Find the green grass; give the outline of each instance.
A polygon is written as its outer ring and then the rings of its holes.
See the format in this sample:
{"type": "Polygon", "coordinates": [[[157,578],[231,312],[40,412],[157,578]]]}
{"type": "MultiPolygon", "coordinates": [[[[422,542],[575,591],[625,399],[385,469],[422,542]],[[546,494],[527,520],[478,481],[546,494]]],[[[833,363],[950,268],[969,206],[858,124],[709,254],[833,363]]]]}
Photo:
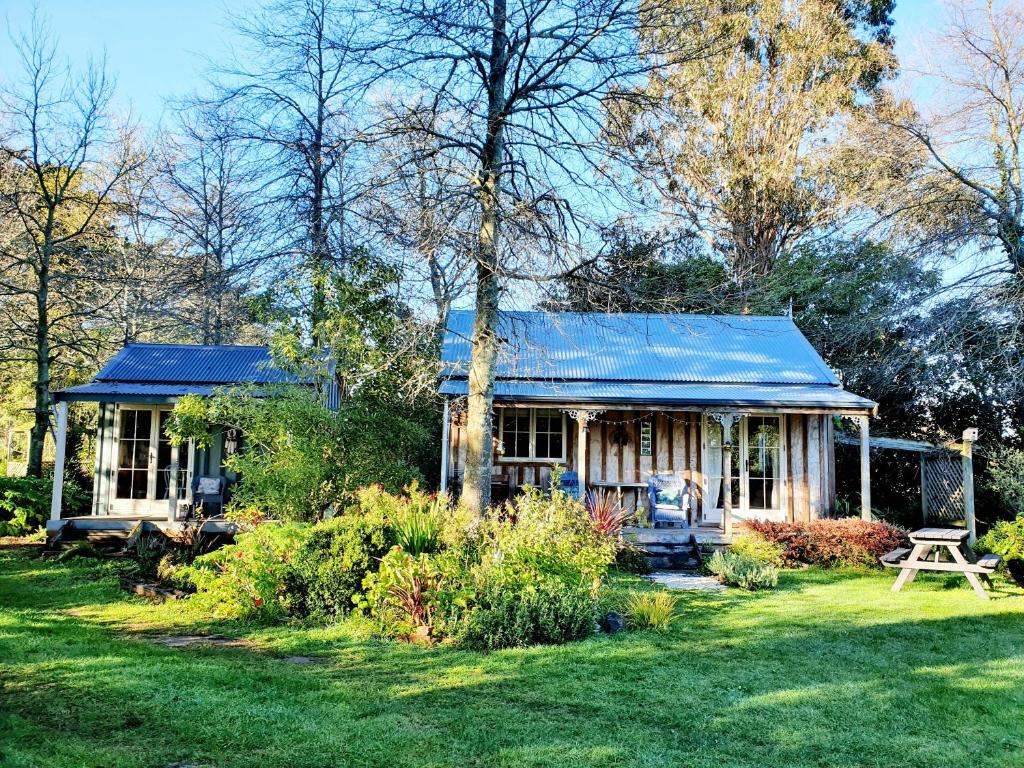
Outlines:
{"type": "MultiPolygon", "coordinates": [[[[890,594],[893,573],[785,572],[775,593],[683,594],[680,618],[667,634],[632,633],[562,646],[483,654],[377,642],[352,626],[251,628],[207,622],[181,604],[153,605],[119,591],[109,563],[40,561],[28,550],[0,549],[0,765],[5,767],[170,766],[571,766],[1020,766],[1024,755],[1024,596],[1001,581],[993,601],[981,601],[957,580],[924,575],[898,595],[890,594]],[[168,649],[145,639],[146,634],[177,634],[208,630],[246,639],[247,647],[168,649]],[[283,660],[293,653],[324,658],[320,666],[296,666],[283,660]]],[[[643,584],[625,578],[617,584],[620,600],[643,584]]]]}

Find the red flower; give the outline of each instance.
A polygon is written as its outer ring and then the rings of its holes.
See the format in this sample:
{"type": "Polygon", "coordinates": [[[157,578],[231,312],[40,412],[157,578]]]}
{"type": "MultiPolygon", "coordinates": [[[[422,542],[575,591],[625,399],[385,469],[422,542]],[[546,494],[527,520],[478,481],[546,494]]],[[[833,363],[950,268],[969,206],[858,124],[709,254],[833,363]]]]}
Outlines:
{"type": "Polygon", "coordinates": [[[256,597],[254,601],[254,602],[257,607],[262,605],[263,601],[260,597],[256,597]]]}
{"type": "Polygon", "coordinates": [[[236,558],[239,559],[240,559],[244,557],[244,553],[243,551],[239,551],[238,553],[237,551],[236,558]]]}

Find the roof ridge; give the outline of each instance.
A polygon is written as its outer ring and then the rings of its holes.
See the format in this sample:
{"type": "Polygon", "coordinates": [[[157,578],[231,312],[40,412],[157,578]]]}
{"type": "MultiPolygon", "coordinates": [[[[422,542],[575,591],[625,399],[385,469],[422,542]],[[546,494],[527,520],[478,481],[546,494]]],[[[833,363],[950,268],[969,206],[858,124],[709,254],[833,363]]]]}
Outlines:
{"type": "MultiPolygon", "coordinates": [[[[729,313],[668,313],[646,312],[611,312],[577,311],[562,310],[558,311],[534,310],[498,309],[499,315],[506,314],[548,316],[567,315],[580,316],[617,317],[679,318],[732,319],[750,319],[780,321],[788,322],[796,326],[794,319],[788,315],[776,315],[729,313]]],[[[475,314],[475,309],[451,309],[448,314],[475,314]]]]}

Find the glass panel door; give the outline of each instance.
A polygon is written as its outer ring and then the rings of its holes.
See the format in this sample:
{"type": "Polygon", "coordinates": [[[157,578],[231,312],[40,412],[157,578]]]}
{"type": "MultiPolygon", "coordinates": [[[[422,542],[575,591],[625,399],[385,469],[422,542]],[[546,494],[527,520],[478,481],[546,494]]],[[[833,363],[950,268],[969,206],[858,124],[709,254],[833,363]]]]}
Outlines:
{"type": "Polygon", "coordinates": [[[135,500],[148,498],[149,485],[150,454],[153,411],[146,409],[121,409],[120,414],[120,425],[118,435],[117,472],[115,499],[135,500]]]}
{"type": "MultiPolygon", "coordinates": [[[[716,523],[720,522],[724,503],[723,440],[723,430],[721,424],[711,419],[704,419],[704,426],[706,433],[706,467],[705,474],[707,487],[702,521],[716,523]]],[[[741,446],[740,441],[740,424],[738,419],[733,422],[731,429],[732,441],[732,481],[730,491],[734,510],[739,509],[741,484],[740,463],[741,446]]]]}
{"type": "Polygon", "coordinates": [[[187,461],[181,461],[184,454],[184,449],[172,445],[166,431],[166,424],[171,412],[167,410],[159,411],[159,429],[157,455],[156,500],[166,500],[170,498],[170,486],[173,463],[179,463],[177,499],[184,499],[190,480],[188,473],[187,461]]]}
{"type": "Polygon", "coordinates": [[[751,416],[746,418],[746,439],[747,471],[746,475],[747,505],[752,517],[758,517],[761,512],[782,509],[782,465],[781,418],[774,416],[751,416]]]}

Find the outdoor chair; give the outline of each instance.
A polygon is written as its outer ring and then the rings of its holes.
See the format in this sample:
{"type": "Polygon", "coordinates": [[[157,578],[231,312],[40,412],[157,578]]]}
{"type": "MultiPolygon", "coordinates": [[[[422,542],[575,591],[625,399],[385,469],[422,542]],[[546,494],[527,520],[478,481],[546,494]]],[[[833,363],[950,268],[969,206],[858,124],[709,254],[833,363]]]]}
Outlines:
{"type": "Polygon", "coordinates": [[[216,517],[222,513],[225,500],[225,492],[228,480],[223,476],[198,476],[193,483],[193,511],[197,513],[201,512],[204,517],[216,517]]]}
{"type": "Polygon", "coordinates": [[[688,485],[682,478],[674,474],[661,473],[652,475],[649,479],[647,491],[649,500],[651,524],[656,527],[661,523],[689,527],[689,518],[690,496],[688,485]]]}
{"type": "Polygon", "coordinates": [[[557,485],[557,489],[571,497],[579,497],[580,493],[580,486],[578,473],[575,471],[566,471],[563,472],[557,485]]]}

